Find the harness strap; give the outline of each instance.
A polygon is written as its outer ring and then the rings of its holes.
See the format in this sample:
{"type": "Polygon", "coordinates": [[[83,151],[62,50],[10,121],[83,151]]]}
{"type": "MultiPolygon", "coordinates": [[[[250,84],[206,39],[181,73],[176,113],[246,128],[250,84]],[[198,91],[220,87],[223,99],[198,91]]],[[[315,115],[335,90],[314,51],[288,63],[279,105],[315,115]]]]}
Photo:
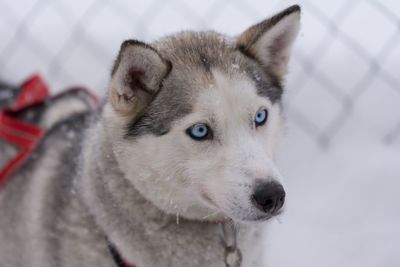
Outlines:
{"type": "Polygon", "coordinates": [[[0,187],[5,184],[7,177],[21,165],[30,154],[37,144],[41,138],[43,136],[44,132],[41,128],[16,120],[2,112],[0,112],[0,137],[6,140],[6,141],[15,145],[19,148],[19,153],[6,164],[0,171],[0,187]]]}
{"type": "Polygon", "coordinates": [[[22,164],[39,142],[44,133],[44,130],[34,125],[16,119],[8,112],[13,112],[34,104],[42,102],[48,95],[49,89],[39,75],[34,75],[29,80],[24,83],[20,92],[15,102],[10,107],[6,107],[4,110],[0,110],[0,137],[17,147],[19,151],[17,155],[8,162],[0,171],[0,187],[5,184],[6,178],[22,164]]]}

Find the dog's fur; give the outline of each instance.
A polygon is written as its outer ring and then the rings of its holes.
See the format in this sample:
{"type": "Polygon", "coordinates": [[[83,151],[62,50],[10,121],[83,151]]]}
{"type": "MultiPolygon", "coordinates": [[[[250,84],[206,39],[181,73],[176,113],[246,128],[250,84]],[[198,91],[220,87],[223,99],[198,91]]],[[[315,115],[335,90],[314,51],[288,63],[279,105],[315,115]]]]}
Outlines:
{"type": "Polygon", "coordinates": [[[268,219],[275,214],[261,211],[251,199],[254,191],[260,185],[271,181],[282,182],[274,163],[274,153],[282,128],[281,104],[282,84],[292,45],[299,28],[300,7],[294,6],[254,26],[233,39],[214,32],[183,32],[163,38],[149,45],[138,41],[127,41],[123,43],[114,66],[107,99],[98,114],[82,112],[54,125],[28,162],[8,182],[0,193],[0,267],[116,266],[107,245],[107,238],[125,259],[139,267],[170,266],[224,266],[224,248],[221,244],[219,222],[233,221],[238,229],[238,246],[243,254],[243,266],[260,266],[260,229],[263,223],[249,223],[268,219]],[[213,132],[205,141],[191,139],[186,130],[196,123],[206,123],[213,132]],[[254,115],[261,108],[269,110],[266,125],[255,127],[254,115]]]}

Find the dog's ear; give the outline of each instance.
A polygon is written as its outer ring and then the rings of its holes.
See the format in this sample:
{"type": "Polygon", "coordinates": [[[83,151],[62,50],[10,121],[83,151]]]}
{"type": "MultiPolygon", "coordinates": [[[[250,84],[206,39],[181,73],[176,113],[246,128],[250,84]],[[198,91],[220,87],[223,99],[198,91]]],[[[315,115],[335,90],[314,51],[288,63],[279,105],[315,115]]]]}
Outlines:
{"type": "Polygon", "coordinates": [[[272,17],[261,22],[249,28],[240,35],[237,40],[237,47],[244,53],[260,62],[266,70],[268,72],[281,79],[286,73],[292,45],[298,33],[300,24],[300,8],[297,4],[286,9],[272,17]]]}
{"type": "Polygon", "coordinates": [[[115,62],[112,72],[112,76],[109,91],[109,98],[113,108],[122,115],[129,116],[137,116],[151,101],[160,88],[163,80],[168,74],[171,68],[171,63],[161,57],[159,53],[152,47],[139,41],[133,40],[127,40],[122,43],[119,54],[115,62]]]}

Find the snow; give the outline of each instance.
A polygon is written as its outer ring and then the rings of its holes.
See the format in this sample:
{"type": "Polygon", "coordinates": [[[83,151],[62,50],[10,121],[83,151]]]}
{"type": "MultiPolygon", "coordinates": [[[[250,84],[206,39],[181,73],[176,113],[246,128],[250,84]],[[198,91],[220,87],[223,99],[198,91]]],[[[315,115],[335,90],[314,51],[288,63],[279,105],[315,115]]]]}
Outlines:
{"type": "Polygon", "coordinates": [[[400,148],[381,144],[358,144],[353,140],[330,147],[328,151],[315,149],[310,151],[292,150],[287,146],[281,157],[282,172],[286,175],[287,201],[287,209],[281,220],[282,224],[272,221],[268,234],[266,256],[270,266],[278,267],[303,266],[345,267],[349,266],[399,266],[400,260],[400,148]]]}

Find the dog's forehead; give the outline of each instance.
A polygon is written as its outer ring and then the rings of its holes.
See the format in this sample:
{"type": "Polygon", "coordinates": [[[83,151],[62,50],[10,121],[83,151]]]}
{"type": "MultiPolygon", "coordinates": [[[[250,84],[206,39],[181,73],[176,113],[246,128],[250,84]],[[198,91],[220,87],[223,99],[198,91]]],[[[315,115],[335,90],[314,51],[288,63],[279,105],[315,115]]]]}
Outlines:
{"type": "Polygon", "coordinates": [[[254,112],[254,109],[257,109],[259,105],[270,106],[272,102],[267,98],[260,96],[257,92],[256,86],[253,80],[239,71],[234,74],[228,74],[216,69],[212,69],[213,80],[208,87],[198,93],[194,103],[194,112],[201,116],[217,118],[220,120],[226,120],[230,118],[247,117],[249,112],[254,112]]]}
{"type": "Polygon", "coordinates": [[[238,55],[235,45],[234,40],[223,35],[212,31],[206,32],[198,32],[184,31],[179,33],[165,37],[152,44],[160,53],[165,58],[172,62],[173,66],[182,72],[192,71],[199,68],[205,69],[206,71],[215,66],[222,68],[226,67],[230,62],[235,61],[235,59],[238,55]]]}
{"type": "Polygon", "coordinates": [[[193,94],[199,93],[203,88],[207,88],[214,79],[212,70],[216,69],[232,77],[240,73],[254,81],[257,88],[257,92],[262,96],[267,97],[273,102],[279,101],[282,93],[280,81],[278,78],[266,72],[259,62],[245,54],[237,47],[235,39],[212,31],[204,32],[197,32],[185,31],[169,36],[167,36],[152,44],[160,53],[163,57],[172,63],[172,69],[170,77],[174,82],[174,88],[188,90],[192,89],[193,94]]]}
{"type": "Polygon", "coordinates": [[[235,41],[215,32],[181,32],[181,33],[165,37],[152,44],[162,57],[171,62],[172,70],[163,82],[163,87],[139,119],[130,123],[127,130],[127,136],[134,137],[146,134],[161,135],[168,133],[173,122],[186,116],[193,111],[198,96],[206,90],[217,90],[215,73],[223,73],[227,79],[241,79],[249,81],[255,86],[257,95],[268,98],[272,103],[279,102],[282,90],[278,80],[264,72],[259,63],[240,52],[235,45],[235,41]]]}

